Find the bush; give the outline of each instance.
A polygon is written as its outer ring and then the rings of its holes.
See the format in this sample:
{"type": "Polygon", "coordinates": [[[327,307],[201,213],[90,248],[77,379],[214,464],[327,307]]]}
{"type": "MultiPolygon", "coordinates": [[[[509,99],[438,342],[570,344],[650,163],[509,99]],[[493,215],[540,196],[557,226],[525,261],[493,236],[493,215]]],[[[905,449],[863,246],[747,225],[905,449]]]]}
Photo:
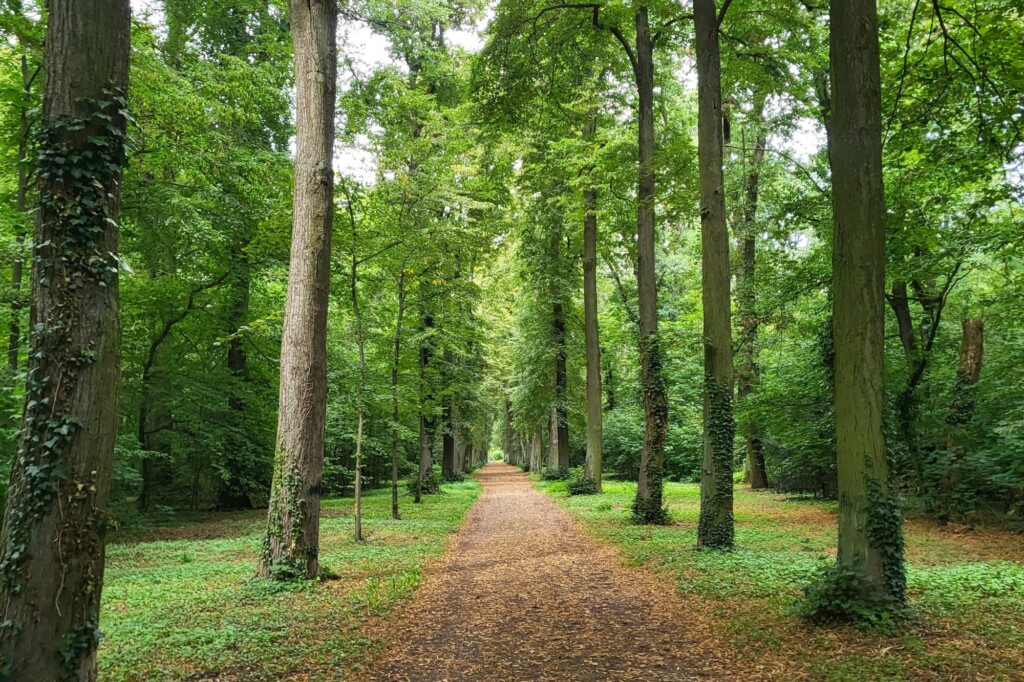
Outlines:
{"type": "MultiPolygon", "coordinates": [[[[645,417],[641,408],[633,406],[623,406],[609,412],[603,422],[602,452],[604,467],[608,470],[617,472],[627,479],[634,480],[638,477],[640,456],[643,445],[645,417]]],[[[665,476],[671,480],[694,481],[699,477],[701,460],[703,455],[703,441],[702,426],[699,421],[678,424],[671,420],[665,443],[665,476]]]]}
{"type": "Polygon", "coordinates": [[[541,476],[541,479],[547,481],[555,481],[566,480],[570,478],[570,471],[567,469],[545,469],[541,476]]]}
{"type": "Polygon", "coordinates": [[[597,489],[594,481],[581,473],[576,473],[567,481],[566,486],[567,491],[570,496],[583,495],[591,495],[597,493],[597,489]]]}
{"type": "Polygon", "coordinates": [[[809,583],[803,586],[803,595],[794,605],[793,610],[799,616],[813,623],[826,625],[849,624],[865,627],[885,629],[908,618],[907,607],[888,596],[866,596],[868,592],[863,578],[853,571],[837,566],[829,566],[823,568],[809,583]]]}
{"type": "Polygon", "coordinates": [[[435,466],[430,473],[428,477],[420,481],[417,472],[411,475],[407,478],[406,485],[407,489],[410,494],[415,494],[418,488],[421,495],[437,494],[441,492],[442,478],[440,473],[435,466]]]}

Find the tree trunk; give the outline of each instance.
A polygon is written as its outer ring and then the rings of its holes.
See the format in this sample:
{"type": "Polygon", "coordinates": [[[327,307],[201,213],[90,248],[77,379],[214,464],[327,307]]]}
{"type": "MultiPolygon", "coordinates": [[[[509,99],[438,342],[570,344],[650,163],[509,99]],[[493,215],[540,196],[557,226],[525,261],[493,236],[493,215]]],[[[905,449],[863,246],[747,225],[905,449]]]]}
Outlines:
{"type": "MultiPolygon", "coordinates": [[[[424,310],[421,315],[421,334],[422,338],[419,351],[420,393],[419,456],[418,476],[414,501],[418,503],[421,499],[423,483],[431,478],[433,463],[432,456],[435,425],[433,399],[430,379],[428,375],[433,357],[433,340],[431,336],[434,325],[433,315],[424,310]]],[[[422,296],[425,305],[430,296],[422,296]]]]}
{"type": "Polygon", "coordinates": [[[320,503],[324,452],[326,405],[326,334],[330,276],[330,248],[333,219],[333,153],[336,76],[336,46],[337,0],[290,0],[290,14],[295,60],[296,99],[295,188],[292,244],[282,340],[279,414],[274,476],[268,513],[267,531],[258,573],[266,578],[277,572],[315,579],[320,573],[318,557],[320,503]]]}
{"type": "Polygon", "coordinates": [[[561,430],[559,426],[559,411],[556,404],[553,403],[550,410],[550,426],[548,434],[549,438],[546,467],[550,471],[562,471],[560,452],[561,450],[560,436],[561,430]]]}
{"type": "Polygon", "coordinates": [[[552,437],[552,444],[555,451],[553,458],[559,471],[567,471],[570,464],[568,413],[567,415],[567,366],[566,325],[563,305],[559,302],[555,302],[553,306],[553,334],[556,346],[554,381],[554,401],[552,437]]]}
{"type": "MultiPolygon", "coordinates": [[[[453,481],[455,477],[457,444],[456,434],[455,411],[453,405],[453,396],[449,395],[444,398],[442,409],[442,455],[441,460],[442,476],[445,481],[453,481]]],[[[451,360],[450,354],[447,359],[451,360]]]]}
{"type": "Polygon", "coordinates": [[[512,458],[513,446],[511,401],[506,397],[504,405],[504,458],[507,463],[512,464],[512,458]]]}
{"type": "Polygon", "coordinates": [[[405,272],[404,266],[398,280],[398,309],[395,328],[394,343],[391,371],[391,400],[392,404],[391,447],[391,511],[393,520],[399,519],[398,489],[399,485],[399,397],[398,393],[401,352],[401,333],[404,314],[406,293],[404,283],[405,272]]]}
{"type": "Polygon", "coordinates": [[[662,500],[662,489],[664,470],[664,446],[668,425],[668,405],[657,326],[657,281],[655,267],[655,187],[654,154],[655,150],[653,105],[654,101],[654,68],[652,36],[650,32],[647,7],[643,4],[636,11],[635,73],[638,97],[638,178],[637,201],[637,268],[641,377],[645,418],[645,435],[641,456],[637,492],[632,508],[633,520],[640,523],[662,523],[667,519],[662,500]]]}
{"type": "MultiPolygon", "coordinates": [[[[756,285],[757,210],[760,166],[765,153],[766,137],[758,130],[754,149],[748,161],[743,149],[743,162],[749,164],[745,182],[745,199],[741,221],[736,232],[737,246],[740,252],[740,263],[736,278],[736,303],[741,337],[738,350],[739,357],[736,365],[737,399],[740,405],[749,397],[760,379],[760,369],[758,359],[758,337],[760,318],[757,308],[756,285]]],[[[740,424],[746,444],[746,464],[751,488],[755,490],[768,488],[768,482],[759,420],[747,410],[740,424]]],[[[762,124],[763,99],[755,104],[755,120],[762,124]]]]}
{"type": "Polygon", "coordinates": [[[225,509],[252,508],[251,492],[256,492],[251,488],[264,478],[253,459],[254,454],[249,437],[243,435],[248,417],[245,396],[245,387],[249,380],[248,361],[242,341],[241,331],[248,322],[249,314],[251,282],[248,258],[242,245],[238,244],[232,249],[230,267],[233,274],[230,284],[231,299],[228,320],[227,367],[233,379],[228,398],[228,406],[233,416],[233,425],[240,433],[228,436],[228,450],[224,462],[227,477],[220,482],[218,497],[218,507],[225,509]]]}
{"type": "Polygon", "coordinates": [[[733,443],[735,427],[733,416],[733,369],[731,331],[729,242],[725,211],[723,161],[723,119],[721,107],[720,64],[717,15],[714,0],[694,0],[694,18],[696,37],[698,88],[698,151],[700,178],[703,287],[704,363],[705,382],[703,406],[704,436],[704,454],[701,479],[701,505],[697,544],[698,548],[730,549],[733,545],[733,443]]]}
{"type": "Polygon", "coordinates": [[[119,187],[123,160],[130,31],[129,0],[50,0],[44,58],[47,72],[39,144],[39,196],[31,290],[30,350],[24,412],[0,540],[0,604],[0,668],[14,680],[95,680],[99,609],[104,567],[104,537],[117,422],[121,330],[118,319],[118,247],[119,187]]]}
{"type": "Polygon", "coordinates": [[[533,434],[530,457],[530,471],[540,473],[542,466],[542,436],[541,429],[538,427],[533,434]]]}
{"type": "MultiPolygon", "coordinates": [[[[597,253],[597,190],[589,184],[583,191],[584,208],[583,251],[584,324],[585,330],[587,431],[586,436],[586,475],[593,481],[597,491],[601,492],[602,462],[602,430],[603,426],[601,360],[598,314],[598,297],[596,271],[597,253]]],[[[596,131],[597,117],[594,113],[584,128],[584,138],[592,143],[596,131]]]]}
{"type": "MultiPolygon", "coordinates": [[[[946,421],[949,426],[954,427],[968,424],[972,420],[975,408],[974,388],[979,380],[982,365],[984,328],[983,321],[977,317],[963,320],[959,363],[950,411],[946,421]]],[[[952,431],[947,441],[947,450],[953,447],[952,431]]]]}
{"type": "Polygon", "coordinates": [[[891,599],[901,603],[905,600],[905,578],[903,560],[902,518],[895,497],[890,492],[882,421],[883,385],[885,245],[885,202],[882,171],[880,75],[876,0],[834,0],[831,4],[832,156],[834,226],[833,271],[835,370],[835,407],[839,493],[839,524],[838,565],[861,578],[868,595],[891,599]]]}

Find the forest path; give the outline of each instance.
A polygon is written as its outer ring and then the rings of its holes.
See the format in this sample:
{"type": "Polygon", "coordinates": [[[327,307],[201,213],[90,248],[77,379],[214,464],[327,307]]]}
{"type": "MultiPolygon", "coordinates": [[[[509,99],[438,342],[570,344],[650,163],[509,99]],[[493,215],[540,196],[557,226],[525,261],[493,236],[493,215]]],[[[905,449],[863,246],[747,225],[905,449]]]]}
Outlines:
{"type": "Polygon", "coordinates": [[[736,669],[731,670],[698,614],[686,611],[670,586],[659,582],[643,570],[623,567],[616,552],[578,530],[575,521],[552,500],[532,488],[528,477],[517,469],[502,463],[490,463],[476,474],[484,489],[451,549],[431,569],[402,616],[385,628],[389,646],[358,678],[366,680],[454,681],[471,680],[651,680],[736,679],[736,669]]]}

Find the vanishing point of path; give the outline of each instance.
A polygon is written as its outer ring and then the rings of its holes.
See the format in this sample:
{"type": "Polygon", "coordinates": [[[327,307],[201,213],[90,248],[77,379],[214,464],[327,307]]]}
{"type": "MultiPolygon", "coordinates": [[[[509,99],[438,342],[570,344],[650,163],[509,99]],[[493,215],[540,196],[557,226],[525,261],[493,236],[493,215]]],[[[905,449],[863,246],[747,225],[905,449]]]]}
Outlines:
{"type": "Polygon", "coordinates": [[[547,497],[532,488],[527,476],[511,466],[491,462],[476,475],[484,490],[450,551],[429,570],[426,580],[396,623],[386,627],[389,646],[360,678],[368,680],[451,681],[474,680],[660,680],[735,679],[736,669],[731,670],[695,613],[687,613],[669,585],[659,584],[642,570],[623,567],[615,551],[580,532],[572,518],[547,497]]]}

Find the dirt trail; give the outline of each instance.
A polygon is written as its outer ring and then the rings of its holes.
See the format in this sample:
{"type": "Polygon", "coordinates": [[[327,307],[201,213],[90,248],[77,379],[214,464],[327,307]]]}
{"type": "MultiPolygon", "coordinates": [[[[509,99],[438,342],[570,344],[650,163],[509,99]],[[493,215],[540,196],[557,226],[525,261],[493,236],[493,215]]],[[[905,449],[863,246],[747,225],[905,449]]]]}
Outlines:
{"type": "Polygon", "coordinates": [[[624,568],[614,551],[579,531],[573,519],[546,496],[532,489],[528,477],[509,465],[491,463],[477,474],[484,490],[450,552],[435,564],[403,615],[387,628],[389,646],[359,678],[365,680],[455,681],[470,680],[654,680],[737,679],[741,675],[717,654],[721,650],[695,612],[688,613],[669,587],[639,569],[624,568]]]}

